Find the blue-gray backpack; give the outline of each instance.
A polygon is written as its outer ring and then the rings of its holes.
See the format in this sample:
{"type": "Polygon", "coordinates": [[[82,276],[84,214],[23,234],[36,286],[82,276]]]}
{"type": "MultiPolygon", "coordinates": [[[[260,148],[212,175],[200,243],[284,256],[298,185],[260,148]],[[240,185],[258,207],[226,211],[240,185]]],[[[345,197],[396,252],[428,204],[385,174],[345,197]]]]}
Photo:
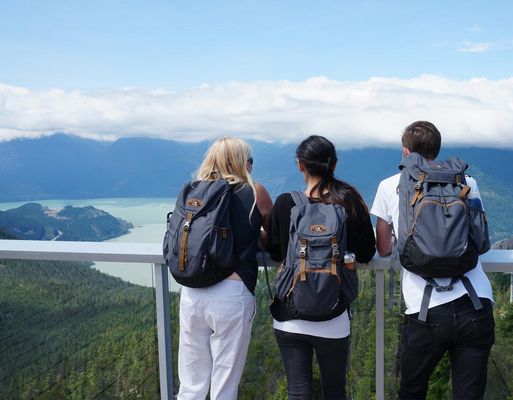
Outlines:
{"type": "Polygon", "coordinates": [[[411,153],[400,162],[401,175],[398,189],[399,199],[399,223],[397,239],[397,248],[401,265],[406,269],[425,278],[427,284],[419,319],[425,318],[432,289],[439,291],[452,290],[452,286],[457,280],[461,279],[475,305],[478,300],[470,281],[463,275],[475,267],[479,256],[489,250],[490,246],[486,217],[479,198],[469,198],[470,188],[467,184],[465,172],[469,165],[456,157],[443,161],[429,161],[416,153],[411,153]],[[451,284],[443,287],[439,286],[433,278],[452,278],[451,284]]]}
{"type": "Polygon", "coordinates": [[[177,199],[174,211],[168,215],[167,228],[163,244],[163,255],[173,277],[180,284],[190,287],[203,287],[210,286],[229,276],[233,271],[234,258],[234,240],[230,220],[230,201],[232,190],[228,182],[222,180],[196,181],[187,183],[182,190],[177,199]]]}
{"type": "Polygon", "coordinates": [[[275,282],[276,296],[286,306],[293,318],[316,321],[331,319],[341,314],[357,296],[358,288],[357,274],[353,263],[344,265],[344,258],[347,246],[347,235],[346,231],[347,217],[345,208],[338,204],[327,204],[320,202],[311,203],[303,192],[290,192],[295,205],[291,210],[288,247],[286,259],[278,271],[275,282]]]}

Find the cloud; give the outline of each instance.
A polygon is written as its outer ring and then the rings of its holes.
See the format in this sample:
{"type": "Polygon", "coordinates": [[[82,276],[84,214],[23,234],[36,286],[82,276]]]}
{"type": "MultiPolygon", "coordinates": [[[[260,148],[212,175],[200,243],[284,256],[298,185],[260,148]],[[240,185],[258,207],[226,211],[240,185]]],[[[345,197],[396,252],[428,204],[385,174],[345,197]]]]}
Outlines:
{"type": "Polygon", "coordinates": [[[461,52],[475,53],[479,53],[484,52],[490,50],[493,46],[493,44],[489,42],[460,42],[462,43],[458,43],[458,47],[457,47],[456,51],[461,52]]]}
{"type": "Polygon", "coordinates": [[[442,132],[445,145],[480,145],[500,147],[513,147],[513,78],[498,80],[479,78],[463,81],[458,81],[431,75],[423,75],[412,79],[374,78],[364,81],[335,81],[321,76],[298,82],[280,81],[233,82],[220,85],[203,85],[198,88],[174,93],[163,90],[143,90],[131,88],[120,90],[91,92],[52,90],[40,91],[0,84],[0,139],[4,140],[19,137],[35,137],[52,132],[65,132],[96,139],[111,140],[119,137],[138,136],[150,136],[185,141],[199,141],[227,134],[273,142],[297,142],[300,138],[312,133],[325,135],[332,139],[342,148],[373,146],[397,147],[402,129],[414,120],[424,119],[434,122],[442,132]]]}

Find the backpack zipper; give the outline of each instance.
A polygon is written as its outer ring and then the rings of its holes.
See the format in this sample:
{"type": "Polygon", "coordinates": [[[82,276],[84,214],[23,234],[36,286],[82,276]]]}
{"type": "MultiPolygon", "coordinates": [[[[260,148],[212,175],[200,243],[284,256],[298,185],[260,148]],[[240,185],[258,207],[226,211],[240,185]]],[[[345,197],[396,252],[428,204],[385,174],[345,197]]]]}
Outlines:
{"type": "Polygon", "coordinates": [[[461,205],[466,209],[467,209],[467,204],[463,201],[459,200],[455,200],[449,203],[444,202],[444,203],[434,200],[424,200],[415,211],[414,220],[408,236],[412,236],[415,228],[420,211],[425,205],[430,204],[440,205],[444,207],[451,207],[451,206],[460,204],[461,205]]]}

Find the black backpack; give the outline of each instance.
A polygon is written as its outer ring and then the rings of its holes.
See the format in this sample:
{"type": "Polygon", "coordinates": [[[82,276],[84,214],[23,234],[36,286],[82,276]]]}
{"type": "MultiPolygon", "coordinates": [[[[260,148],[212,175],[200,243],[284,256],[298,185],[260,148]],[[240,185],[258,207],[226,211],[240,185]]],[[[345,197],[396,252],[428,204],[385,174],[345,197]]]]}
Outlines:
{"type": "Polygon", "coordinates": [[[311,203],[303,192],[291,192],[295,205],[291,210],[290,229],[287,256],[284,263],[279,269],[275,281],[276,297],[285,304],[293,318],[316,321],[328,320],[340,315],[357,296],[358,288],[358,281],[353,259],[353,263],[344,264],[347,246],[347,238],[346,227],[347,215],[344,207],[338,204],[311,203]]]}
{"type": "Polygon", "coordinates": [[[210,286],[228,277],[233,271],[233,266],[235,258],[234,249],[234,240],[230,220],[230,202],[232,189],[227,181],[222,180],[198,181],[190,182],[186,184],[179,195],[173,212],[168,214],[167,229],[163,244],[163,255],[173,277],[179,284],[196,288],[210,286]]]}
{"type": "Polygon", "coordinates": [[[432,289],[439,291],[451,291],[454,283],[461,279],[477,309],[480,308],[480,302],[468,278],[463,274],[476,267],[478,256],[489,250],[490,244],[486,215],[478,198],[469,198],[470,188],[467,184],[465,172],[469,165],[456,157],[443,161],[428,161],[415,152],[403,159],[400,165],[401,173],[398,190],[399,198],[399,220],[397,248],[401,264],[406,269],[423,277],[427,283],[418,319],[425,320],[432,289]],[[448,286],[439,286],[433,278],[453,278],[448,286]]]}

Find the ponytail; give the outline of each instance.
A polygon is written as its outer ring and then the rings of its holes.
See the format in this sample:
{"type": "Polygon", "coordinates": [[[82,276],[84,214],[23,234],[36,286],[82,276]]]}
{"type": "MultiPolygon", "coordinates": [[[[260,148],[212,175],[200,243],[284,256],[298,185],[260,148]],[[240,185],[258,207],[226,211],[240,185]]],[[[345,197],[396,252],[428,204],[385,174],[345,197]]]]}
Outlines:
{"type": "Polygon", "coordinates": [[[313,192],[317,192],[319,201],[327,203],[340,204],[346,209],[350,217],[356,215],[356,210],[355,203],[359,203],[364,210],[369,211],[363,199],[357,190],[352,186],[345,182],[338,179],[334,176],[334,172],[338,159],[334,145],[327,139],[321,136],[316,135],[312,135],[299,144],[296,150],[296,157],[304,166],[310,176],[320,177],[320,181],[313,187],[309,195],[313,192]]]}

